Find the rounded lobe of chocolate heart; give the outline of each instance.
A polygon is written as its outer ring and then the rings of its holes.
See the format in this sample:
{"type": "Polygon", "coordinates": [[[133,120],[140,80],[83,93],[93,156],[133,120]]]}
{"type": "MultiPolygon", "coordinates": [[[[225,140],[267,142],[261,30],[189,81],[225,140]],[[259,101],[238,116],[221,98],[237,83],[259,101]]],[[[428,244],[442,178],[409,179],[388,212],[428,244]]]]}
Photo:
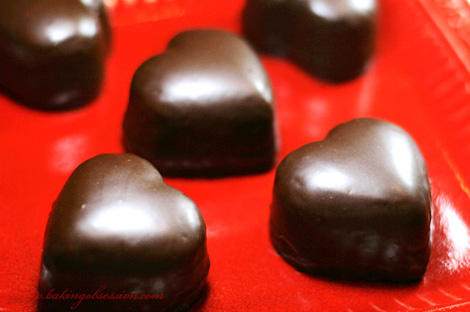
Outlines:
{"type": "Polygon", "coordinates": [[[431,191],[425,162],[415,142],[403,129],[384,121],[364,118],[355,120],[339,125],[330,132],[325,140],[305,145],[288,155],[279,166],[276,174],[271,211],[271,237],[274,247],[285,260],[299,270],[340,278],[406,282],[420,279],[425,272],[430,254],[431,191]]]}
{"type": "Polygon", "coordinates": [[[128,150],[149,160],[165,175],[195,175],[204,176],[247,173],[267,170],[274,165],[277,148],[273,98],[269,80],[254,51],[239,37],[222,31],[212,30],[194,30],[181,33],[171,40],[166,51],[145,62],[136,72],[132,82],[128,109],[124,121],[124,144],[128,150]]]}
{"type": "Polygon", "coordinates": [[[50,110],[69,109],[84,105],[98,96],[100,91],[104,73],[104,64],[106,53],[109,48],[111,32],[104,7],[101,1],[69,0],[15,0],[15,1],[0,1],[0,66],[2,73],[0,77],[0,90],[13,99],[27,106],[39,109],[50,110]]]}
{"type": "MultiPolygon", "coordinates": [[[[80,311],[146,311],[150,309],[161,311],[184,309],[190,306],[200,295],[205,285],[209,266],[206,244],[205,226],[203,218],[194,202],[179,191],[165,184],[161,176],[150,163],[133,154],[105,154],[86,161],[73,172],[54,204],[48,222],[44,243],[39,291],[45,298],[49,292],[60,293],[68,289],[74,293],[93,294],[104,285],[106,293],[123,294],[156,294],[165,296],[160,300],[88,300],[81,305],[80,311]]],[[[71,306],[71,300],[51,300],[41,301],[44,311],[65,310],[71,306]]]]}
{"type": "Polygon", "coordinates": [[[303,0],[299,1],[289,0],[248,0],[242,15],[242,24],[244,34],[253,45],[261,52],[287,57],[295,62],[306,71],[323,80],[331,82],[342,82],[356,78],[365,70],[374,51],[377,13],[377,5],[375,0],[303,0]]]}
{"type": "Polygon", "coordinates": [[[102,0],[80,0],[82,4],[90,8],[94,13],[98,15],[104,38],[105,38],[105,43],[106,51],[109,52],[111,46],[112,36],[112,32],[108,15],[106,8],[102,0]]]}

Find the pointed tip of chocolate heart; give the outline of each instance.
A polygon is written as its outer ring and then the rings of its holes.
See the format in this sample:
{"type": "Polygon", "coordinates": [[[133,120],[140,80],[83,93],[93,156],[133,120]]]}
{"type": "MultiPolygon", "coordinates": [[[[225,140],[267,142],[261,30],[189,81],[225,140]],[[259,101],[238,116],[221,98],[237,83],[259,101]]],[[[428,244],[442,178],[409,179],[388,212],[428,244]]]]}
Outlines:
{"type": "MultiPolygon", "coordinates": [[[[154,301],[122,301],[90,300],[86,305],[92,310],[126,311],[122,305],[133,310],[160,309],[185,306],[196,299],[204,286],[209,267],[209,259],[207,254],[205,223],[199,210],[192,200],[179,191],[165,184],[160,174],[148,161],[131,154],[103,154],[84,162],[71,175],[54,204],[48,221],[44,243],[39,291],[45,296],[50,292],[68,289],[81,293],[93,293],[103,285],[112,293],[162,294],[166,299],[154,301]]],[[[71,301],[44,300],[45,311],[63,307],[71,301]]]]}
{"type": "Polygon", "coordinates": [[[271,212],[271,236],[274,246],[284,259],[299,270],[347,278],[356,278],[373,280],[410,281],[420,279],[426,270],[430,252],[431,189],[425,162],[415,142],[404,130],[393,124],[376,119],[364,118],[344,123],[332,129],[324,140],[305,145],[288,155],[277,168],[271,212]]]}

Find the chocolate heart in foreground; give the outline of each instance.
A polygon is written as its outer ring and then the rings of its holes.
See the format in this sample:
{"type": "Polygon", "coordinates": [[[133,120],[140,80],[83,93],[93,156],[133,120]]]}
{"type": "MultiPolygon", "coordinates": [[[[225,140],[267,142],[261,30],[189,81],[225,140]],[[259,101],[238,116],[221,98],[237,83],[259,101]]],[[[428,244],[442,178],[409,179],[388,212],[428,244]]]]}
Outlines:
{"type": "Polygon", "coordinates": [[[277,149],[273,99],[270,84],[257,56],[244,40],[230,33],[214,30],[194,30],[181,33],[171,40],[165,52],[152,58],[141,65],[135,74],[132,83],[128,108],[124,121],[124,144],[128,150],[149,160],[163,175],[181,175],[214,176],[259,172],[271,169],[275,162],[277,149]]]}
{"type": "Polygon", "coordinates": [[[244,34],[248,39],[259,51],[289,58],[305,70],[319,78],[331,82],[342,82],[355,78],[361,74],[367,66],[374,51],[377,13],[377,0],[248,0],[242,14],[242,23],[244,34]]]}
{"type": "Polygon", "coordinates": [[[110,30],[104,6],[100,0],[2,0],[0,6],[0,90],[15,100],[25,105],[36,108],[50,110],[71,109],[85,104],[92,100],[99,94],[104,74],[104,62],[110,39],[110,30]]]}
{"type": "Polygon", "coordinates": [[[201,295],[209,268],[209,260],[206,248],[205,223],[196,205],[181,192],[165,184],[161,176],[150,163],[133,154],[103,154],[83,163],[72,174],[55,202],[47,224],[43,250],[39,292],[46,299],[39,302],[43,311],[67,311],[79,302],[78,311],[178,311],[186,309],[201,295]],[[62,294],[86,294],[91,296],[81,302],[76,299],[64,300],[56,297],[62,294]],[[121,297],[110,300],[110,295],[158,295],[157,299],[138,300],[132,297],[121,297]]]}
{"type": "Polygon", "coordinates": [[[388,122],[372,119],[356,119],[338,126],[329,133],[325,140],[306,145],[289,154],[281,163],[276,174],[270,221],[272,242],[279,254],[290,264],[299,270],[338,278],[405,282],[419,280],[425,272],[430,254],[431,191],[425,162],[415,142],[404,130],[388,122]]]}

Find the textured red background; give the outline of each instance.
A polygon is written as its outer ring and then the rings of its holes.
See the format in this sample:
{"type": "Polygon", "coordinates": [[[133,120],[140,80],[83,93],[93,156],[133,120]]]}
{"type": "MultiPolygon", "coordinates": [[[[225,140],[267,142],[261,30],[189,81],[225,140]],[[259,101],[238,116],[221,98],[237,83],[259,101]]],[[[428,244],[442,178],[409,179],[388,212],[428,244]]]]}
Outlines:
{"type": "MultiPolygon", "coordinates": [[[[356,117],[368,116],[386,119],[403,127],[414,137],[426,158],[433,186],[434,218],[433,248],[428,270],[422,282],[412,285],[390,285],[361,283],[335,282],[298,273],[277,255],[269,242],[267,226],[274,171],[261,175],[211,180],[166,179],[167,183],[183,191],[197,203],[207,223],[208,245],[212,266],[209,275],[210,290],[206,299],[196,303],[195,311],[470,311],[470,173],[470,76],[468,70],[468,26],[465,18],[468,6],[465,1],[425,1],[381,0],[377,51],[371,69],[357,80],[341,85],[326,85],[310,77],[287,61],[263,57],[263,62],[269,74],[275,93],[282,143],[280,157],[308,142],[322,139],[332,126],[356,117]]],[[[133,72],[147,58],[162,51],[171,37],[181,30],[193,28],[218,28],[239,33],[239,14],[244,1],[184,0],[128,1],[112,6],[115,36],[113,52],[108,63],[107,78],[102,96],[86,108],[67,113],[43,113],[24,108],[2,97],[0,103],[0,311],[34,311],[43,235],[51,205],[72,170],[84,160],[104,152],[121,152],[121,125],[133,72]]]]}

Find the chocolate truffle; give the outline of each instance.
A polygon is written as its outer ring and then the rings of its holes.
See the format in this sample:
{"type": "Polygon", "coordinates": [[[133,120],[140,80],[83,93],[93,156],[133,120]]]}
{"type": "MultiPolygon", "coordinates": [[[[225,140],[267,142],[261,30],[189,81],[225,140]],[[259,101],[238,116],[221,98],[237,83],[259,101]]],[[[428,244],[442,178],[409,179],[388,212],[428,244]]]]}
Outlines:
{"type": "Polygon", "coordinates": [[[61,110],[74,108],[85,104],[97,97],[100,91],[104,73],[104,63],[110,40],[110,30],[103,4],[98,0],[23,0],[7,1],[0,1],[0,73],[0,90],[16,101],[33,108],[48,110],[61,110]]]}
{"type": "Polygon", "coordinates": [[[132,82],[128,107],[124,120],[124,144],[127,150],[148,159],[163,175],[198,176],[216,176],[259,172],[269,170],[275,163],[277,146],[274,113],[273,95],[268,78],[255,53],[243,39],[226,32],[215,30],[194,30],[180,33],[170,41],[166,51],[146,61],[136,72],[132,82]]]}
{"type": "Polygon", "coordinates": [[[276,172],[270,220],[271,240],[278,253],[290,264],[299,270],[337,278],[403,282],[418,281],[425,272],[430,254],[431,192],[426,165],[416,143],[404,130],[390,123],[374,119],[356,119],[335,127],[324,140],[305,145],[289,154],[281,163],[276,172]]]}
{"type": "Polygon", "coordinates": [[[323,80],[331,82],[343,82],[359,76],[365,69],[374,50],[376,26],[376,0],[369,0],[248,0],[242,15],[243,32],[250,42],[261,52],[286,57],[295,62],[306,71],[323,80]]]}
{"type": "Polygon", "coordinates": [[[96,297],[81,300],[78,311],[179,311],[187,309],[201,294],[205,287],[209,266],[209,260],[206,248],[205,223],[195,203],[179,191],[165,184],[157,170],[146,160],[131,154],[104,154],[84,162],[73,172],[55,202],[47,224],[43,250],[39,292],[45,299],[38,302],[42,311],[69,311],[79,300],[54,299],[54,294],[84,294],[96,297]],[[139,300],[125,297],[109,299],[110,295],[161,295],[163,298],[139,300]]]}

